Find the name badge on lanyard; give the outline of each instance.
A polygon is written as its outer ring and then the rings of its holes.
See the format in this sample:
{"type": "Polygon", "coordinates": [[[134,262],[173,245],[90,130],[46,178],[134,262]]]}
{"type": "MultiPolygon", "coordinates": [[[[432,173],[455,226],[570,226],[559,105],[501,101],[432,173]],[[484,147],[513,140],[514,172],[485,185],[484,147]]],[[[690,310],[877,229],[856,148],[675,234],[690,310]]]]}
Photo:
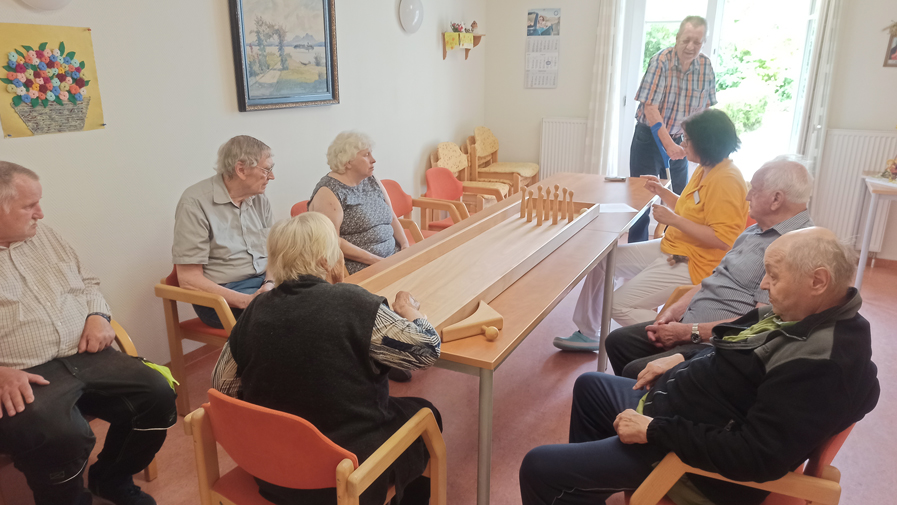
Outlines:
{"type": "Polygon", "coordinates": [[[700,202],[700,197],[698,192],[697,189],[694,193],[694,200],[695,204],[699,204],[700,202]]]}

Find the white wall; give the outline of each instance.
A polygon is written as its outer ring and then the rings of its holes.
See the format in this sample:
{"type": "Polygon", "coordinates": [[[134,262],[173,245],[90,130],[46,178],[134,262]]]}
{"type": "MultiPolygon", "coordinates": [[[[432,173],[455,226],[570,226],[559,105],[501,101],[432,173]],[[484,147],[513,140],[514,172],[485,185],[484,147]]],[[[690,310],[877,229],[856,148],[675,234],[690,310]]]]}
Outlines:
{"type": "MultiPolygon", "coordinates": [[[[842,2],[835,70],[827,127],[834,129],[879,130],[891,131],[897,123],[897,68],[883,68],[888,34],[881,29],[897,17],[897,7],[892,0],[851,0],[842,2]]],[[[883,246],[878,257],[897,260],[897,204],[892,203],[883,246]]]]}
{"type": "Polygon", "coordinates": [[[554,0],[546,2],[521,2],[517,0],[489,0],[487,8],[488,25],[486,41],[486,60],[485,125],[490,127],[500,142],[500,160],[513,161],[539,162],[541,118],[546,117],[587,117],[592,83],[592,72],[597,32],[598,2],[594,0],[554,0]],[[558,8],[562,9],[559,66],[560,70],[558,87],[554,89],[524,89],[525,40],[526,36],[526,15],[529,8],[558,8]]]}
{"type": "Polygon", "coordinates": [[[171,245],[174,209],[181,192],[192,183],[211,176],[217,147],[234,134],[254,135],[272,147],[277,165],[276,178],[267,189],[277,218],[288,217],[291,204],[308,198],[317,180],[328,171],[324,152],[337,132],[350,128],[367,132],[374,138],[377,176],[398,180],[409,194],[420,195],[427,156],[438,142],[461,138],[484,121],[485,51],[472,51],[467,62],[457,53],[442,61],[440,35],[451,19],[476,19],[485,28],[486,8],[476,0],[428,0],[423,26],[412,36],[401,31],[396,14],[398,1],[336,0],[336,8],[341,105],[244,113],[238,113],[227,1],[174,1],[74,0],[66,9],[38,13],[13,0],[0,0],[0,19],[9,22],[91,27],[107,128],[103,130],[5,140],[0,141],[0,159],[27,165],[42,176],[44,220],[67,238],[102,281],[102,289],[117,319],[128,329],[142,355],[164,363],[169,356],[161,303],[154,297],[153,286],[171,270],[171,245]],[[190,80],[191,85],[177,85],[179,76],[190,80]]]}

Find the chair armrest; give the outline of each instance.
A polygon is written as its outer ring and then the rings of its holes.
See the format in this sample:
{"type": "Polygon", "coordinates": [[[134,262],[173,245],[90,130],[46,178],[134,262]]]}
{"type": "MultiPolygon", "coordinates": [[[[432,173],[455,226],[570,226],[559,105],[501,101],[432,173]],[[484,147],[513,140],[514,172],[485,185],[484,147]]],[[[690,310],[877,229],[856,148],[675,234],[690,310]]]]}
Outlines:
{"type": "Polygon", "coordinates": [[[685,473],[693,474],[798,498],[814,503],[826,505],[837,505],[840,498],[841,489],[839,484],[833,481],[792,472],[777,480],[762,483],[737,481],[726,478],[716,473],[706,471],[689,466],[684,463],[673,453],[669,453],[643,482],[631,497],[630,505],[655,505],[685,473]]]}
{"type": "Polygon", "coordinates": [[[675,288],[664,304],[664,307],[668,307],[676,302],[692,289],[696,286],[693,285],[682,285],[675,288]]]}
{"type": "Polygon", "coordinates": [[[115,341],[118,345],[119,349],[126,354],[134,357],[138,356],[135,345],[133,343],[128,334],[118,322],[113,319],[110,323],[115,333],[115,341]]]}
{"type": "Polygon", "coordinates": [[[489,172],[488,167],[478,170],[478,180],[489,179],[502,181],[506,183],[510,186],[510,190],[509,194],[515,194],[521,191],[521,178],[519,174],[514,172],[489,172]]]}
{"type": "Polygon", "coordinates": [[[215,294],[200,291],[190,290],[184,288],[162,284],[155,285],[155,292],[156,296],[163,299],[208,307],[215,310],[224,328],[229,331],[232,329],[236,322],[231,309],[223,297],[215,294]]]}
{"type": "Polygon", "coordinates": [[[715,473],[702,470],[681,463],[685,468],[685,472],[709,477],[719,480],[806,500],[811,503],[822,505],[838,505],[840,498],[841,488],[838,482],[796,473],[790,472],[780,479],[761,483],[753,482],[744,482],[732,480],[715,473]]]}
{"type": "Polygon", "coordinates": [[[473,187],[465,184],[463,187],[463,191],[466,193],[482,195],[490,196],[494,196],[497,201],[502,201],[505,197],[501,193],[501,191],[495,188],[473,187]]]}
{"type": "Polygon", "coordinates": [[[349,476],[346,482],[346,488],[350,496],[358,497],[365,490],[413,443],[421,436],[430,454],[430,470],[431,488],[438,491],[430,496],[433,504],[445,504],[446,496],[446,454],[445,443],[433,413],[429,408],[422,409],[406,423],[349,476]]]}
{"type": "Polygon", "coordinates": [[[656,505],[665,495],[674,484],[682,477],[687,467],[675,454],[671,452],[659,463],[633,494],[629,503],[631,505],[656,505]]]}
{"type": "Polygon", "coordinates": [[[211,488],[220,478],[220,473],[217,450],[217,445],[213,434],[210,420],[204,408],[200,407],[186,416],[184,420],[184,429],[186,434],[193,437],[200,497],[202,505],[213,505],[211,497],[211,488]]]}
{"type": "Polygon", "coordinates": [[[398,218],[399,222],[404,229],[408,230],[415,242],[418,243],[424,240],[424,238],[420,228],[417,223],[410,219],[398,218]]]}
{"type": "Polygon", "coordinates": [[[455,225],[463,219],[469,217],[469,214],[464,207],[464,213],[460,212],[463,207],[463,203],[424,197],[412,199],[412,205],[419,208],[443,211],[447,212],[455,225]]]}

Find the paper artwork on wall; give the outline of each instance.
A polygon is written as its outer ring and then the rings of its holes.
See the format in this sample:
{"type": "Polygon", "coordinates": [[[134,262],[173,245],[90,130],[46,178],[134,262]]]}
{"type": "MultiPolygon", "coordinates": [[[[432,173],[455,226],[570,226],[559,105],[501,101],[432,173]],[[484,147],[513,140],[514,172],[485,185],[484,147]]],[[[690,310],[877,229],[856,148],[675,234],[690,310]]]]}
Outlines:
{"type": "Polygon", "coordinates": [[[90,130],[103,128],[103,114],[96,72],[90,28],[4,23],[0,23],[0,58],[4,63],[0,72],[1,91],[0,96],[0,123],[5,138],[90,130]]]}
{"type": "Polygon", "coordinates": [[[897,67],[897,21],[884,29],[889,33],[889,37],[884,64],[885,67],[897,67]]]}
{"type": "Polygon", "coordinates": [[[527,14],[527,22],[525,82],[525,88],[556,88],[558,81],[559,46],[560,42],[561,8],[539,8],[529,10],[527,14]]]}

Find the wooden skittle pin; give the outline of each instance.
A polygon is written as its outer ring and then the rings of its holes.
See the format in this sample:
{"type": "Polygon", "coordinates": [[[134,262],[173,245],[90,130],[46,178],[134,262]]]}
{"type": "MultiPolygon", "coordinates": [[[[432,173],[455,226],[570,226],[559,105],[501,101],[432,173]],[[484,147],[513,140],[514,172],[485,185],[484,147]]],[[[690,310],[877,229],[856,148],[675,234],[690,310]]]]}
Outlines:
{"type": "Polygon", "coordinates": [[[564,188],[563,189],[563,198],[561,202],[561,207],[562,207],[560,219],[567,219],[567,205],[566,205],[568,189],[566,187],[564,188]]]}
{"type": "Polygon", "coordinates": [[[534,193],[531,189],[527,191],[527,217],[526,215],[527,222],[532,222],[533,218],[534,204],[534,193]]]}
{"type": "Polygon", "coordinates": [[[568,194],[569,199],[567,203],[568,223],[572,223],[575,217],[573,202],[573,198],[574,192],[571,190],[568,194]]]}
{"type": "Polygon", "coordinates": [[[541,226],[543,219],[543,190],[542,185],[538,186],[537,199],[536,210],[537,226],[541,226]]]}

